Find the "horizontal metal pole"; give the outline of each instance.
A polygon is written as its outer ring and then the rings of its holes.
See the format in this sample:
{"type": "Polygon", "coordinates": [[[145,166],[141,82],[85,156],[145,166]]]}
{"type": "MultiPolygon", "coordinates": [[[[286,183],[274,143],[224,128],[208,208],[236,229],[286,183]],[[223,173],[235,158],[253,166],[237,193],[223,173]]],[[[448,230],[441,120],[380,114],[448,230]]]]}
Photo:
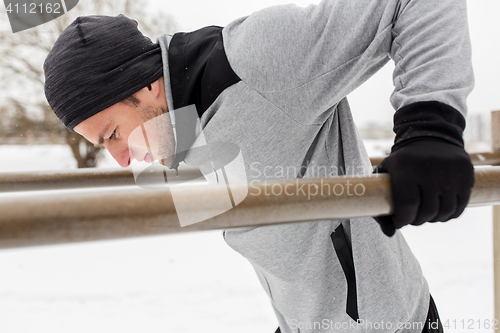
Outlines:
{"type": "MultiPolygon", "coordinates": [[[[0,173],[0,192],[17,192],[22,191],[45,190],[104,187],[121,186],[132,186],[136,185],[133,173],[131,169],[94,169],[60,170],[52,171],[18,172],[0,173]]],[[[179,182],[195,178],[203,177],[198,168],[188,168],[180,168],[177,177],[175,170],[166,170],[167,176],[169,180],[174,179],[179,182]]],[[[140,176],[143,177],[142,181],[147,182],[147,177],[154,179],[154,175],[149,173],[144,173],[140,176]]]]}
{"type": "MultiPolygon", "coordinates": [[[[46,171],[26,172],[18,172],[0,173],[0,192],[11,192],[60,189],[105,187],[124,186],[133,186],[136,184],[132,170],[128,169],[79,169],[75,170],[46,171]]],[[[201,173],[197,168],[185,167],[179,169],[178,177],[174,177],[176,171],[172,170],[165,170],[170,184],[174,178],[177,182],[182,182],[190,179],[202,177],[201,173]]],[[[500,165],[500,153],[485,152],[470,154],[472,160],[475,165],[500,165]]],[[[386,157],[371,157],[371,162],[375,167],[386,157]]],[[[156,177],[151,173],[150,177],[153,182],[156,177]]],[[[146,174],[141,177],[149,177],[146,174]]],[[[143,178],[143,182],[148,180],[143,178]]]]}
{"type": "MultiPolygon", "coordinates": [[[[469,154],[471,158],[472,163],[476,166],[483,166],[490,165],[495,166],[500,165],[500,152],[480,152],[478,153],[471,153],[469,154]]],[[[379,165],[385,157],[371,157],[370,160],[372,165],[375,166],[379,165]]]]}
{"type": "MultiPolygon", "coordinates": [[[[299,179],[249,184],[247,197],[234,208],[202,222],[184,227],[180,226],[170,190],[166,185],[163,189],[115,191],[105,190],[89,193],[51,193],[43,196],[32,193],[0,199],[0,248],[8,248],[142,236],[239,227],[254,227],[281,223],[384,215],[392,213],[392,202],[389,176],[385,174],[375,176],[358,178],[346,177],[319,179],[299,179]],[[317,191],[323,189],[323,194],[317,191]]],[[[188,204],[187,208],[192,217],[223,207],[227,201],[227,187],[218,185],[180,186],[175,194],[175,199],[188,204]]],[[[475,184],[469,206],[491,205],[500,203],[500,167],[480,168],[475,171],[475,184]]],[[[233,193],[243,192],[247,184],[241,184],[230,188],[233,193]]]]}

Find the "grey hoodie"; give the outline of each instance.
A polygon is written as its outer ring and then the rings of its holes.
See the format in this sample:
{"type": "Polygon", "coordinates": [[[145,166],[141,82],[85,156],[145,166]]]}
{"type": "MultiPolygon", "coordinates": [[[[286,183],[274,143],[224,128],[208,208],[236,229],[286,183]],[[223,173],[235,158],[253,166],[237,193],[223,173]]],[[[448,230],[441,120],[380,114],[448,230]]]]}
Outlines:
{"type": "MultiPolygon", "coordinates": [[[[235,172],[232,177],[247,182],[302,177],[331,177],[372,173],[369,160],[352,118],[346,96],[360,85],[392,58],[396,64],[393,77],[395,89],[390,99],[395,109],[420,101],[437,101],[450,105],[466,116],[466,98],[473,86],[473,75],[470,58],[471,54],[464,0],[326,0],[304,8],[293,5],[271,7],[232,22],[221,31],[222,45],[230,67],[238,79],[220,91],[211,103],[199,113],[206,142],[231,141],[240,147],[245,163],[245,172],[235,172]]],[[[429,307],[429,290],[418,263],[399,231],[391,238],[385,236],[372,218],[353,218],[346,220],[334,220],[240,229],[225,231],[224,236],[227,243],[251,262],[274,308],[282,332],[421,332],[429,307]]],[[[168,104],[170,111],[177,109],[175,98],[177,78],[169,73],[169,62],[179,49],[169,50],[170,36],[161,36],[158,41],[162,48],[168,104]]],[[[184,161],[189,164],[193,157],[188,153],[184,161]]]]}

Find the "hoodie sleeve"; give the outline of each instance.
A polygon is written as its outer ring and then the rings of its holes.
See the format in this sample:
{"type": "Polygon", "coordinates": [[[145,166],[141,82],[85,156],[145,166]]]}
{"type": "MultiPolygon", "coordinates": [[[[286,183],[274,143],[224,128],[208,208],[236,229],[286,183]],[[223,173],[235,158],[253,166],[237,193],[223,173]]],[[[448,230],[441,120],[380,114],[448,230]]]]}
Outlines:
{"type": "Polygon", "coordinates": [[[450,105],[466,116],[466,98],[473,86],[473,76],[465,0],[324,0],[320,4],[303,7],[288,5],[271,7],[230,23],[223,31],[224,46],[230,64],[241,80],[297,121],[306,124],[322,123],[324,114],[370,77],[392,58],[396,64],[393,77],[395,89],[391,97],[391,102],[395,109],[417,102],[434,100],[450,105]]]}

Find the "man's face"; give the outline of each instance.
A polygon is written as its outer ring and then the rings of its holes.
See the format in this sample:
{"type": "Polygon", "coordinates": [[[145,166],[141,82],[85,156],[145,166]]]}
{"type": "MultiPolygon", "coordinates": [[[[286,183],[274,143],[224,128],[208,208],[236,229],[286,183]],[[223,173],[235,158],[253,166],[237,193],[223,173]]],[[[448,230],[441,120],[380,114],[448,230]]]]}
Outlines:
{"type": "Polygon", "coordinates": [[[95,145],[102,145],[107,149],[120,166],[125,167],[129,166],[132,160],[151,162],[158,160],[165,165],[172,165],[175,143],[169,115],[165,106],[148,99],[147,96],[141,100],[141,93],[135,95],[140,101],[139,106],[131,103],[119,102],[108,108],[85,120],[73,129],[95,145]]]}

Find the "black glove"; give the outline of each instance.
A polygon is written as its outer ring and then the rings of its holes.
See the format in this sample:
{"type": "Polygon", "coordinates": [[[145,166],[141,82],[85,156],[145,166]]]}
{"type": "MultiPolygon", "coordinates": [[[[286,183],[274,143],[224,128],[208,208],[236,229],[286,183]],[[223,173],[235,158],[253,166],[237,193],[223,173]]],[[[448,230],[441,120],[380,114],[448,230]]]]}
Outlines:
{"type": "Polygon", "coordinates": [[[465,152],[462,138],[462,134],[465,127],[465,120],[459,112],[450,106],[437,102],[420,102],[403,107],[397,111],[394,117],[394,130],[396,134],[395,143],[389,156],[376,168],[375,172],[390,173],[391,179],[394,207],[393,215],[375,217],[385,235],[392,236],[396,229],[408,224],[419,225],[427,222],[446,221],[459,216],[467,205],[474,182],[474,170],[469,155],[465,152]]]}

